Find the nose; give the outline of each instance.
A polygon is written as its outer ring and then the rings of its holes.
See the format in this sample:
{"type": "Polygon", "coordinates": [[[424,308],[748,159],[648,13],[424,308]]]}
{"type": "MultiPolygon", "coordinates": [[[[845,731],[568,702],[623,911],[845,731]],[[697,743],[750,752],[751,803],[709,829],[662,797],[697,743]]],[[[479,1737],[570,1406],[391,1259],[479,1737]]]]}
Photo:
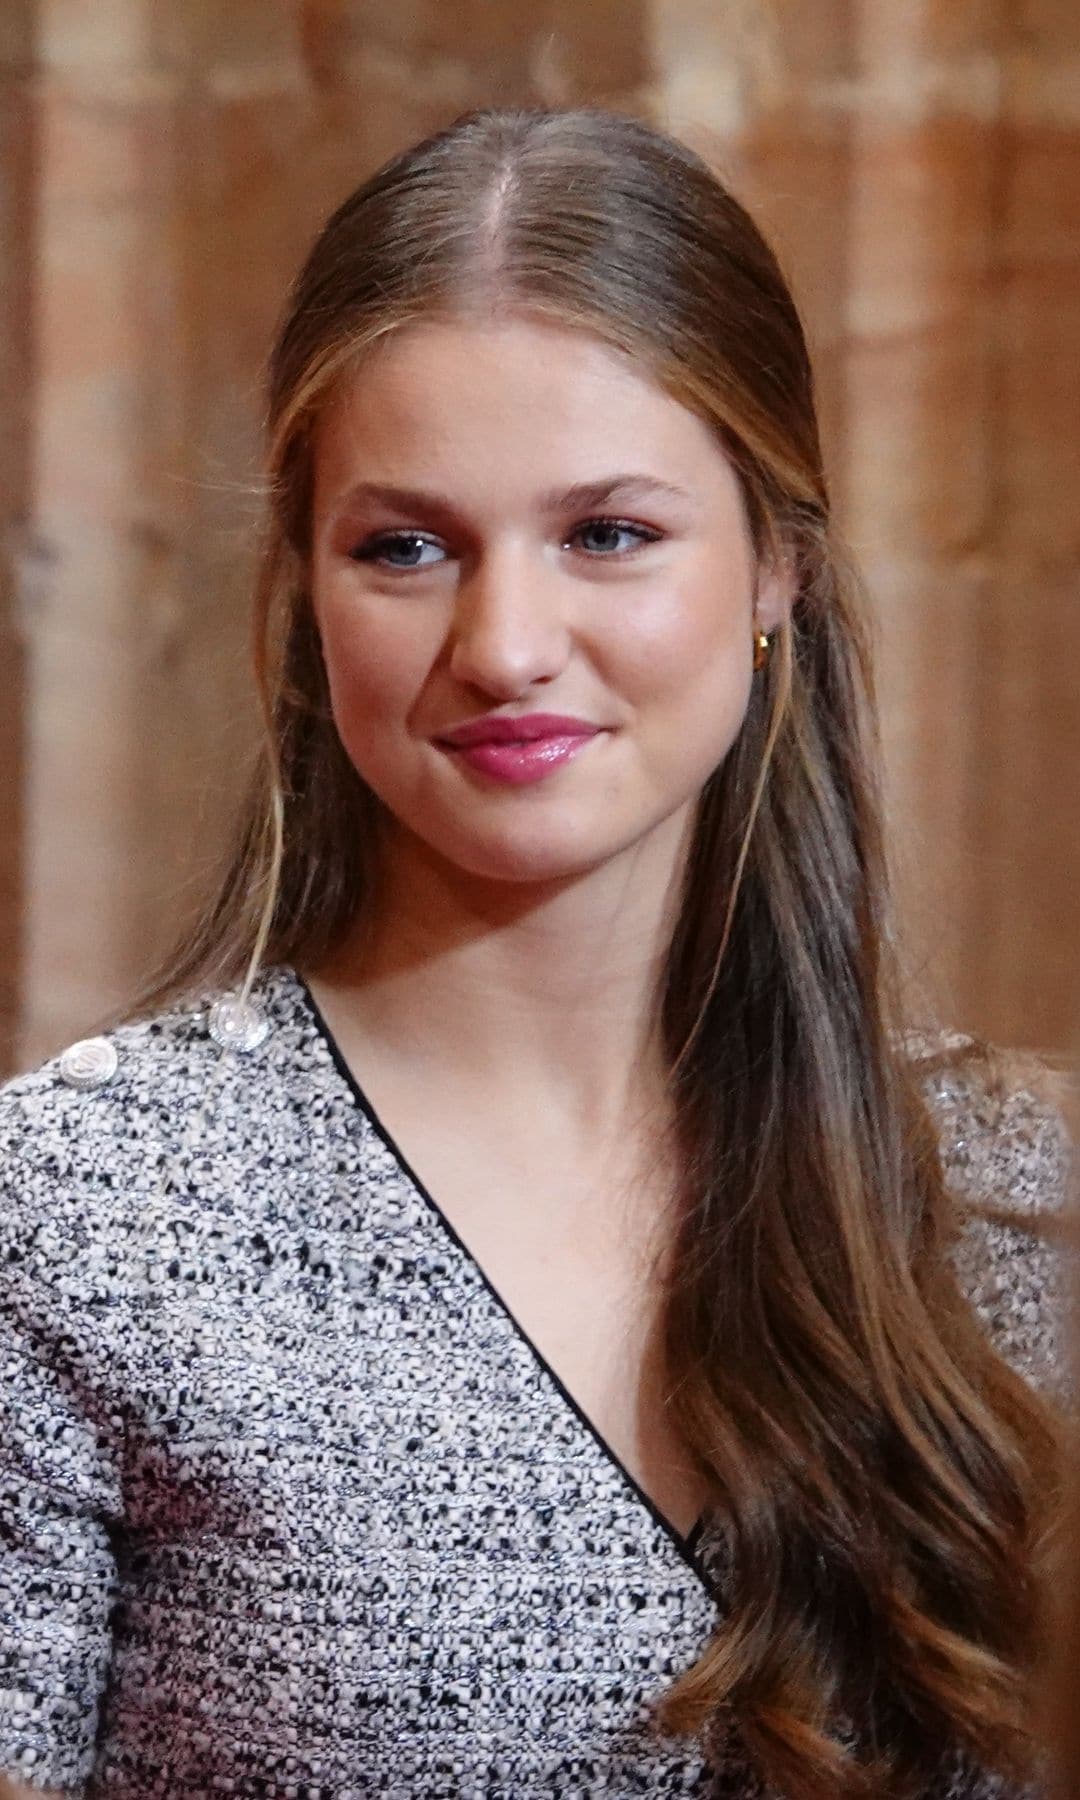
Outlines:
{"type": "Polygon", "coordinates": [[[571,642],[558,572],[544,567],[538,553],[520,546],[485,553],[459,582],[451,628],[449,668],[455,679],[500,700],[512,700],[535,684],[553,680],[565,666],[570,653],[571,642]]]}

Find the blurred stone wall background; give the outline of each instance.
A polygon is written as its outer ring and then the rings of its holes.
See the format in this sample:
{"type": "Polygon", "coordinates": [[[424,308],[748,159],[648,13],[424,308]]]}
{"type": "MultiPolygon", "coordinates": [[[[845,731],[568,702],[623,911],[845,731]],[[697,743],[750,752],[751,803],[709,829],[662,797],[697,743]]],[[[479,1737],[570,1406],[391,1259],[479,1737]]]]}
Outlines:
{"type": "Polygon", "coordinates": [[[534,0],[172,0],[4,0],[0,10],[0,753],[5,803],[0,843],[0,1017],[7,1063],[25,1064],[77,1036],[132,991],[167,941],[220,841],[253,727],[246,666],[246,546],[255,510],[260,366],[287,278],[326,211],[384,157],[475,104],[592,101],[636,112],[685,137],[717,162],[770,231],[799,293],[815,347],[832,481],[842,519],[877,601],[890,796],[913,971],[954,1021],[1003,1041],[1064,1049],[1080,1014],[1076,919],[1080,850],[1074,795],[1080,773],[1080,14],[1073,0],[534,0]]]}

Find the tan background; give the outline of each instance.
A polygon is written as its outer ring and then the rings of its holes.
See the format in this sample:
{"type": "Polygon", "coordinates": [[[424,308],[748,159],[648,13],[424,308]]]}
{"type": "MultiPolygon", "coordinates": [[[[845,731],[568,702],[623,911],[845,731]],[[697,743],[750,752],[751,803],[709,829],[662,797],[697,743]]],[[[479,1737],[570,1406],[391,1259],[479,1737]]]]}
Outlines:
{"type": "Polygon", "coordinates": [[[387,155],[474,104],[597,101],[637,112],[686,137],[717,159],[777,241],[811,326],[835,497],[877,602],[889,780],[913,965],[956,1022],[1010,1042],[1065,1048],[1080,1012],[1076,922],[1080,843],[1073,793],[1080,770],[1080,43],[1075,0],[443,0],[2,0],[0,7],[0,506],[3,512],[0,773],[7,802],[0,841],[0,1017],[7,1061],[24,1064],[78,1035],[131,989],[162,946],[219,840],[252,724],[246,672],[245,561],[257,443],[259,368],[287,276],[327,210],[387,155]]]}

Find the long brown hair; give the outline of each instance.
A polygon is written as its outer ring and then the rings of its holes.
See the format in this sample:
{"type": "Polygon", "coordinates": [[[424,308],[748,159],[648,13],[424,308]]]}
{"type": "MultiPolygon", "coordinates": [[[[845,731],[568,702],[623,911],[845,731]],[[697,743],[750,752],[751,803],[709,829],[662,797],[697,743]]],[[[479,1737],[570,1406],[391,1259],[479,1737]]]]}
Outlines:
{"type": "Polygon", "coordinates": [[[738,474],[757,553],[789,556],[799,579],[795,608],[755,686],[739,739],[703,793],[660,1001],[686,1182],[663,1308],[675,1418],[708,1480],[730,1551],[719,1630],[700,1658],[658,1702],[657,1729],[711,1735],[733,1721],[762,1774],[794,1800],[923,1793],[950,1745],[1005,1772],[1024,1769],[1035,1616],[1036,1493],[1050,1464],[1051,1434],[1037,1402],[989,1348],[947,1271],[948,1212],[934,1136],[902,1038],[876,789],[870,678],[858,586],[831,525],[807,349],[797,311],[772,253],[744,209],[691,150],[634,120],[597,110],[493,109],[472,113],[388,163],[344,202],[326,224],[295,284],[270,364],[268,426],[270,502],[254,612],[266,744],[228,866],[200,924],[148,1000],[251,977],[262,962],[317,965],[364,913],[377,805],[347,758],[334,728],[308,586],[312,429],[330,393],[379,338],[423,316],[485,316],[504,309],[582,329],[629,355],[711,425],[738,474]]]}

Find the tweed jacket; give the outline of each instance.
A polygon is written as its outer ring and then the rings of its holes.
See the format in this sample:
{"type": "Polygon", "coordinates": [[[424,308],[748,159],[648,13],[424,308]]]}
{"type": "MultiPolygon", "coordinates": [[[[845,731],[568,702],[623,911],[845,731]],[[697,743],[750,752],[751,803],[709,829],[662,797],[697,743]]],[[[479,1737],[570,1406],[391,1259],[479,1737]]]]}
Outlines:
{"type": "MultiPolygon", "coordinates": [[[[260,977],[249,1013],[211,995],[77,1046],[8,1084],[0,1096],[0,1769],[44,1789],[123,1800],[216,1795],[405,1800],[541,1800],[590,1794],[747,1799],[762,1792],[733,1735],[714,1768],[695,1743],[651,1734],[648,1705],[702,1650],[718,1618],[720,1548],[710,1526],[680,1538],[590,1424],[417,1178],[349,1073],[298,974],[278,967],[260,977]]],[[[977,1067],[926,1059],[926,1081],[958,1214],[957,1268],[974,1309],[1002,1354],[1033,1383],[1063,1382],[1058,1256],[1029,1226],[1061,1206],[1068,1153],[1059,1115],[1031,1083],[1003,1088],[977,1067]],[[986,1200],[1001,1212],[988,1224],[972,1210],[986,1200]]],[[[995,1781],[958,1763],[944,1765],[938,1799],[999,1793],[995,1781]]]]}

